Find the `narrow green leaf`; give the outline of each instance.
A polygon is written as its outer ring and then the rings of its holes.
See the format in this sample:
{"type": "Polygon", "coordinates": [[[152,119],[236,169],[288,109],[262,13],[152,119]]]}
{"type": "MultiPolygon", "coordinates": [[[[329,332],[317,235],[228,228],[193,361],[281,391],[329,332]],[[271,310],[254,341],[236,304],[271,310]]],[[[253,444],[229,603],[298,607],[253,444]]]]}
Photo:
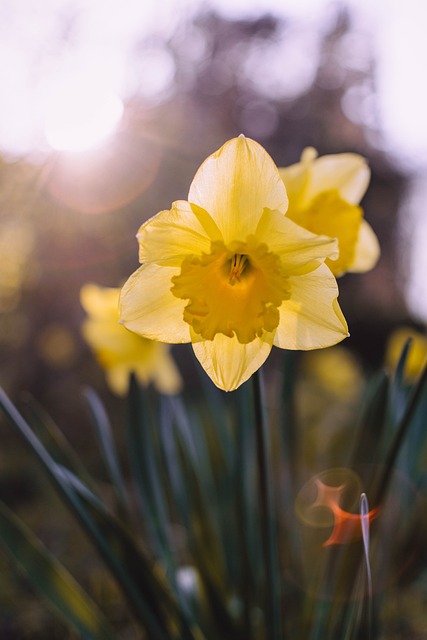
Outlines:
{"type": "Polygon", "coordinates": [[[240,639],[235,621],[228,610],[228,599],[231,594],[227,574],[225,570],[223,551],[212,517],[210,506],[205,500],[197,474],[190,463],[185,444],[181,438],[181,434],[177,429],[176,433],[178,454],[180,459],[184,478],[188,493],[191,516],[191,522],[188,530],[190,554],[193,558],[203,584],[203,591],[208,602],[209,616],[208,623],[213,630],[209,633],[205,626],[207,636],[240,639]]]}
{"type": "Polygon", "coordinates": [[[230,469],[234,465],[235,450],[230,428],[229,417],[227,413],[227,394],[220,390],[212,384],[210,380],[201,367],[196,370],[200,373],[199,378],[202,390],[202,394],[200,400],[196,405],[202,420],[206,424],[212,424],[214,417],[214,427],[224,458],[224,464],[230,469]]]}
{"type": "MultiPolygon", "coordinates": [[[[387,427],[388,409],[388,405],[390,390],[390,382],[389,378],[385,372],[383,372],[374,378],[368,388],[364,406],[355,431],[355,438],[351,448],[350,446],[349,467],[358,469],[360,465],[377,465],[383,463],[384,443],[385,432],[387,427]]],[[[369,484],[369,478],[365,478],[365,483],[369,484]]]]}
{"type": "Polygon", "coordinates": [[[8,508],[4,503],[0,502],[0,539],[6,551],[33,584],[36,589],[53,605],[56,610],[66,621],[70,625],[85,638],[89,640],[112,640],[116,637],[114,631],[102,613],[60,562],[54,558],[51,554],[34,535],[8,508]]]}
{"type": "Polygon", "coordinates": [[[71,471],[62,465],[56,464],[55,473],[58,480],[85,498],[86,501],[91,503],[99,509],[106,509],[98,496],[81,480],[71,471]]]}
{"type": "Polygon", "coordinates": [[[180,461],[175,435],[175,427],[173,419],[173,406],[164,398],[161,404],[161,417],[159,427],[159,432],[162,450],[167,474],[169,482],[168,488],[173,500],[178,520],[187,528],[190,526],[191,520],[191,505],[190,505],[188,488],[185,481],[180,461]]]}
{"type": "Polygon", "coordinates": [[[209,506],[209,520],[214,536],[218,541],[217,546],[222,549],[222,554],[227,567],[228,582],[231,588],[235,582],[236,553],[233,549],[232,540],[235,534],[231,471],[224,456],[223,442],[216,429],[217,420],[221,421],[221,411],[207,423],[189,404],[185,405],[181,398],[174,397],[166,400],[170,407],[169,416],[172,420],[174,430],[181,444],[182,458],[186,457],[186,467],[192,469],[202,501],[209,506]]]}
{"type": "Polygon", "coordinates": [[[404,345],[396,367],[394,378],[395,384],[398,388],[402,388],[405,384],[404,377],[404,372],[406,364],[409,354],[412,342],[413,342],[412,338],[409,338],[404,345]]]}
{"type": "Polygon", "coordinates": [[[149,390],[140,387],[134,376],[131,376],[128,403],[129,407],[128,426],[128,451],[130,464],[139,499],[139,504],[148,536],[154,553],[162,562],[167,569],[171,561],[169,552],[167,531],[168,527],[167,507],[160,480],[163,474],[159,474],[157,454],[158,455],[157,441],[153,439],[154,428],[153,421],[153,410],[150,402],[151,398],[149,390]]]}
{"type": "Polygon", "coordinates": [[[152,640],[169,640],[173,638],[192,639],[193,635],[168,589],[157,574],[153,565],[145,556],[132,537],[122,524],[95,501],[87,499],[89,494],[79,488],[78,492],[67,474],[55,462],[1,388],[0,390],[0,406],[40,462],[67,505],[77,519],[120,586],[126,599],[136,618],[144,626],[152,640]],[[171,630],[176,628],[178,635],[171,630]]]}
{"type": "Polygon", "coordinates": [[[120,467],[119,459],[114,439],[110,422],[104,407],[99,397],[91,387],[84,390],[84,397],[87,403],[100,447],[105,465],[110,477],[116,496],[118,502],[124,509],[128,508],[128,501],[125,486],[120,467]]]}
{"type": "Polygon", "coordinates": [[[136,612],[138,617],[144,624],[151,638],[173,638],[181,640],[193,640],[194,636],[177,604],[164,577],[163,571],[148,558],[130,534],[117,519],[90,503],[85,503],[85,507],[96,524],[104,541],[108,544],[110,554],[114,560],[114,568],[116,574],[119,565],[125,575],[127,588],[126,593],[137,597],[138,605],[136,612]]]}
{"type": "Polygon", "coordinates": [[[391,379],[388,402],[388,414],[386,438],[386,448],[391,440],[394,436],[397,427],[405,411],[410,393],[410,387],[405,380],[404,373],[406,364],[410,351],[412,339],[408,339],[403,348],[397,364],[395,372],[391,379]]]}
{"type": "Polygon", "coordinates": [[[393,473],[394,467],[402,446],[412,425],[415,416],[420,405],[424,400],[427,394],[427,366],[426,366],[417,384],[413,390],[397,428],[393,439],[386,453],[383,469],[375,478],[371,492],[371,501],[373,505],[377,505],[383,500],[393,473]]]}
{"type": "MultiPolygon", "coordinates": [[[[166,425],[160,423],[165,421],[165,416],[162,412],[158,397],[153,397],[149,390],[140,387],[134,376],[130,379],[128,437],[129,457],[133,474],[137,488],[144,520],[153,551],[162,564],[174,594],[182,605],[182,595],[176,579],[178,568],[174,553],[175,541],[172,536],[170,524],[172,519],[168,502],[168,492],[174,502],[169,479],[169,474],[166,467],[167,461],[162,444],[162,433],[166,425]],[[154,415],[158,418],[156,422],[154,415]]],[[[188,634],[189,627],[182,616],[180,622],[183,626],[183,634],[188,634]]],[[[182,637],[191,637],[186,635],[182,637]]]]}
{"type": "MultiPolygon", "coordinates": [[[[169,484],[166,490],[170,494],[175,510],[175,516],[184,524],[188,537],[188,551],[194,562],[202,586],[198,593],[198,600],[193,604],[190,616],[197,610],[200,627],[207,637],[229,637],[240,638],[234,621],[227,610],[229,599],[234,592],[235,580],[226,559],[227,554],[233,557],[234,563],[238,562],[238,550],[233,541],[235,534],[235,514],[233,508],[233,486],[221,453],[222,441],[216,440],[215,423],[203,420],[193,406],[189,406],[179,397],[162,397],[158,433],[169,484]],[[220,463],[217,475],[221,478],[222,485],[215,476],[213,458],[219,453],[220,463]],[[207,436],[210,429],[212,438],[207,436]]],[[[181,600],[185,593],[177,592],[181,600]]]]}
{"type": "MultiPolygon", "coordinates": [[[[406,474],[410,477],[415,478],[421,467],[425,448],[425,418],[427,407],[427,392],[422,392],[412,414],[410,428],[401,443],[395,464],[406,474]]],[[[405,379],[404,374],[404,370],[411,346],[411,338],[406,343],[403,349],[396,369],[390,402],[390,411],[393,430],[390,436],[390,445],[392,437],[394,437],[410,400],[414,385],[409,385],[405,379]]]]}
{"type": "Polygon", "coordinates": [[[62,431],[46,411],[31,395],[24,394],[25,408],[25,414],[30,425],[35,434],[41,441],[44,446],[57,463],[69,469],[87,485],[93,489],[94,487],[94,482],[75,451],[65,437],[62,431]]]}
{"type": "Polygon", "coordinates": [[[369,508],[368,502],[366,494],[362,493],[360,501],[360,505],[361,525],[364,554],[366,572],[366,590],[367,594],[366,607],[366,624],[368,631],[366,640],[372,640],[373,636],[373,595],[372,580],[370,560],[370,531],[369,508]]]}

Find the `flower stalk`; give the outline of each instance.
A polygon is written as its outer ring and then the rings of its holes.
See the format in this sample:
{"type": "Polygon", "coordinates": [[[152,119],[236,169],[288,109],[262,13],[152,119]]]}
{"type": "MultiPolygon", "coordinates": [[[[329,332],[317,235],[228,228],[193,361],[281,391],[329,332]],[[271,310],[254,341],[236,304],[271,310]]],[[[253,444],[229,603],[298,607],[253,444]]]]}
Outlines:
{"type": "Polygon", "coordinates": [[[271,468],[270,442],[267,421],[264,408],[264,389],[261,371],[259,369],[253,376],[254,408],[257,468],[258,472],[258,492],[260,515],[262,547],[265,567],[265,599],[264,608],[266,632],[266,638],[273,640],[281,640],[281,612],[280,583],[278,571],[278,557],[273,488],[271,468]]]}

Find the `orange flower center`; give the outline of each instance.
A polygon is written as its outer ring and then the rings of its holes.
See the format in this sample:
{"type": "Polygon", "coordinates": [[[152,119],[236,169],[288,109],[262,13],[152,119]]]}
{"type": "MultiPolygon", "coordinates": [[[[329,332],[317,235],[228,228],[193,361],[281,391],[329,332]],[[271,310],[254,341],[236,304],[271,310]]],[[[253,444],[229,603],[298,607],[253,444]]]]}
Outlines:
{"type": "Polygon", "coordinates": [[[269,251],[265,244],[257,242],[254,236],[249,236],[246,242],[233,242],[227,248],[222,241],[212,242],[210,253],[185,258],[181,266],[181,273],[173,278],[171,291],[175,296],[189,301],[184,310],[184,320],[193,327],[194,331],[205,339],[212,340],[218,332],[230,337],[236,336],[240,343],[246,344],[268,332],[274,331],[279,323],[279,307],[284,299],[289,298],[290,290],[288,280],[284,275],[279,257],[269,251]]]}

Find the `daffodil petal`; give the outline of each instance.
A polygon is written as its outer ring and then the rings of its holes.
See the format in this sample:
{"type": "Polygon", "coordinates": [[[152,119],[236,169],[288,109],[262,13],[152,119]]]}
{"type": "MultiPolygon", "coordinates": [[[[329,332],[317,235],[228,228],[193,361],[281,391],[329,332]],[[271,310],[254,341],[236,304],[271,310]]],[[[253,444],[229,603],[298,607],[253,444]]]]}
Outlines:
{"type": "Polygon", "coordinates": [[[297,213],[307,205],[306,193],[311,177],[311,168],[317,156],[317,152],[313,148],[309,147],[304,150],[300,162],[294,164],[283,168],[279,168],[279,174],[286,187],[287,193],[289,200],[288,214],[297,213]]]}
{"type": "Polygon", "coordinates": [[[162,211],[142,225],[139,230],[137,236],[139,243],[139,259],[141,263],[150,262],[168,266],[179,266],[186,255],[193,254],[200,254],[204,252],[209,252],[211,240],[220,240],[221,236],[213,220],[206,211],[185,201],[175,201],[172,206],[171,210],[162,211]],[[208,236],[209,231],[213,237],[208,236]]]}
{"type": "Polygon", "coordinates": [[[109,386],[111,390],[115,393],[120,396],[124,396],[128,390],[129,384],[129,367],[125,365],[118,365],[113,367],[106,370],[105,375],[109,386]]]}
{"type": "Polygon", "coordinates": [[[81,328],[82,334],[88,344],[90,344],[96,351],[100,353],[102,361],[107,367],[121,358],[121,354],[131,352],[134,347],[133,340],[129,338],[130,332],[125,331],[119,324],[118,307],[116,307],[116,312],[115,322],[110,318],[104,320],[100,318],[89,317],[83,323],[81,328]]]}
{"type": "Polygon", "coordinates": [[[110,314],[118,313],[118,302],[120,290],[119,288],[113,288],[101,287],[91,283],[83,285],[80,291],[80,302],[84,310],[93,318],[98,318],[103,319],[110,314]]]}
{"type": "Polygon", "coordinates": [[[186,301],[171,294],[171,278],[179,273],[179,267],[160,266],[150,263],[143,265],[131,275],[123,287],[120,298],[120,321],[127,328],[147,338],[167,343],[185,343],[190,341],[189,325],[183,319],[183,314],[186,301]]]}
{"type": "MultiPolygon", "coordinates": [[[[272,334],[266,334],[261,338],[257,338],[248,344],[241,344],[235,337],[230,338],[222,334],[217,334],[213,340],[207,340],[193,341],[193,349],[198,360],[216,386],[225,391],[234,390],[247,380],[254,372],[260,368],[267,358],[272,348],[272,334]]],[[[195,336],[192,340],[198,340],[195,336]]]]}
{"type": "Polygon", "coordinates": [[[291,294],[289,299],[284,301],[280,308],[280,321],[274,339],[275,346],[282,348],[304,350],[327,347],[339,342],[348,336],[347,324],[337,301],[338,289],[335,278],[326,265],[322,265],[310,274],[288,278],[291,285],[291,294]]]}
{"type": "Polygon", "coordinates": [[[362,210],[358,205],[353,205],[342,199],[337,191],[324,191],[316,196],[305,210],[289,216],[296,222],[314,234],[322,234],[338,240],[339,256],[332,260],[328,259],[326,263],[336,277],[346,272],[354,260],[355,250],[363,214],[362,210]]]}
{"type": "MultiPolygon", "coordinates": [[[[159,347],[165,347],[157,352],[155,361],[150,372],[150,377],[157,390],[162,393],[171,394],[176,394],[182,389],[182,379],[174,360],[170,353],[168,348],[164,345],[159,344],[159,347]]],[[[145,368],[141,366],[141,368],[136,368],[136,375],[144,384],[144,376],[146,376],[146,372],[145,368]]]]}
{"type": "Polygon", "coordinates": [[[370,177],[370,170],[365,159],[360,155],[352,153],[343,153],[341,154],[333,154],[321,156],[314,160],[311,165],[311,173],[310,180],[305,195],[307,201],[324,191],[333,190],[337,190],[343,200],[347,201],[351,204],[358,204],[365,193],[369,183],[370,177]]]}
{"type": "Polygon", "coordinates": [[[86,341],[93,351],[97,359],[105,370],[107,381],[111,389],[119,395],[124,395],[128,389],[130,372],[134,372],[142,383],[146,385],[153,383],[160,392],[167,393],[175,393],[180,383],[180,376],[172,357],[168,345],[152,340],[146,339],[127,329],[119,323],[119,302],[120,288],[101,287],[93,284],[89,284],[82,287],[81,292],[81,302],[88,315],[81,327],[82,334],[86,341]]]}
{"type": "Polygon", "coordinates": [[[362,220],[356,245],[355,250],[354,258],[348,270],[351,272],[364,272],[373,268],[376,264],[380,256],[380,246],[377,237],[372,228],[365,220],[362,220]]]}
{"type": "Polygon", "coordinates": [[[291,219],[279,212],[265,209],[259,222],[256,232],[257,239],[267,245],[269,251],[279,255],[287,274],[292,275],[314,271],[327,257],[333,260],[338,257],[338,244],[334,238],[314,234],[293,222],[291,219]]]}
{"type": "Polygon", "coordinates": [[[254,232],[265,207],[283,212],[287,210],[288,200],[285,188],[274,162],[261,145],[250,139],[241,136],[227,142],[216,152],[207,158],[197,172],[190,187],[188,200],[206,210],[212,217],[220,230],[225,244],[238,240],[244,241],[248,235],[254,232]]]}
{"type": "Polygon", "coordinates": [[[289,207],[297,205],[298,200],[300,200],[306,187],[309,176],[308,166],[300,162],[287,167],[279,168],[279,174],[285,185],[289,201],[289,207]]]}

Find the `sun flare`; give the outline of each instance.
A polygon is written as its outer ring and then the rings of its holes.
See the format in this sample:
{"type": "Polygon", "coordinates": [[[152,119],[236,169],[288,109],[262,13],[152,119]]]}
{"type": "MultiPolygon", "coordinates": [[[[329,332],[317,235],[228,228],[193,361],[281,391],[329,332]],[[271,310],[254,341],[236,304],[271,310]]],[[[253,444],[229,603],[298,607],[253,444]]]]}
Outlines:
{"type": "Polygon", "coordinates": [[[61,151],[85,151],[95,147],[103,141],[114,132],[122,117],[124,108],[122,100],[114,93],[96,88],[67,86],[65,91],[58,87],[49,97],[46,104],[44,124],[44,133],[50,148],[61,151]]]}

